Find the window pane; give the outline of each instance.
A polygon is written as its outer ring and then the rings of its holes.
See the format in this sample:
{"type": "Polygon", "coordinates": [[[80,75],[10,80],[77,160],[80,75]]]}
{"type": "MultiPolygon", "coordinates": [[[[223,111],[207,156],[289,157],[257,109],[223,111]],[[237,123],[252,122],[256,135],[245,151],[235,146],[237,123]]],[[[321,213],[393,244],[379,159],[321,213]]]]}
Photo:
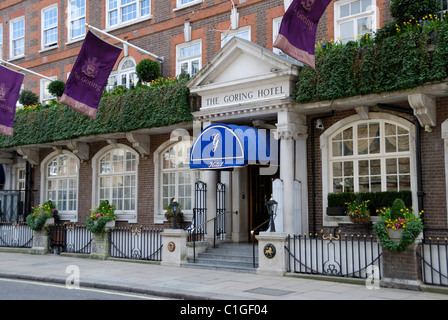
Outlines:
{"type": "Polygon", "coordinates": [[[145,0],[141,1],[141,16],[149,15],[150,13],[150,0],[145,0]]]}
{"type": "Polygon", "coordinates": [[[126,22],[128,21],[136,18],[137,12],[136,4],[132,4],[122,9],[122,22],[126,22]]]}
{"type": "Polygon", "coordinates": [[[349,22],[341,23],[340,26],[340,37],[342,42],[345,43],[351,40],[353,40],[354,34],[354,21],[347,21],[349,22]]]}
{"type": "Polygon", "coordinates": [[[368,33],[372,33],[371,24],[370,22],[369,24],[369,19],[371,19],[370,17],[367,17],[363,18],[357,19],[357,36],[361,36],[366,34],[368,33]]]}
{"type": "Polygon", "coordinates": [[[361,8],[360,4],[361,5],[359,0],[354,2],[351,5],[351,15],[359,14],[361,9],[361,8]]]}
{"type": "Polygon", "coordinates": [[[362,0],[362,12],[364,12],[368,10],[372,10],[371,6],[372,4],[371,0],[362,0]]]}
{"type": "Polygon", "coordinates": [[[348,4],[340,6],[340,18],[342,18],[350,15],[350,4],[348,4]]]}

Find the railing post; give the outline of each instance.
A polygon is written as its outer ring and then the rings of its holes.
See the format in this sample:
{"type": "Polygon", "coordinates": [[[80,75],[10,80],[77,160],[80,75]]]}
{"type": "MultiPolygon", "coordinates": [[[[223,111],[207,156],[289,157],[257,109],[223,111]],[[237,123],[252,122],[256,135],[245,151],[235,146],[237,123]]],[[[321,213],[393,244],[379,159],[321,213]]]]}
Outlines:
{"type": "Polygon", "coordinates": [[[256,237],[258,241],[258,247],[259,265],[257,269],[257,274],[261,274],[278,275],[283,276],[286,272],[287,256],[286,249],[285,249],[288,237],[288,233],[268,232],[260,232],[260,234],[256,237]]]}

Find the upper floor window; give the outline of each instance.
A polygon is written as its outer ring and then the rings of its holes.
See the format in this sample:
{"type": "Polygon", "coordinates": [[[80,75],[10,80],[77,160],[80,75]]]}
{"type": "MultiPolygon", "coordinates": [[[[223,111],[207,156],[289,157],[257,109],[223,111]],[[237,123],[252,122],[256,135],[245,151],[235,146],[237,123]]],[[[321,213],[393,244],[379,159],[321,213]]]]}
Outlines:
{"type": "Polygon", "coordinates": [[[86,0],[69,0],[69,7],[68,14],[69,12],[68,21],[68,25],[69,31],[68,33],[69,37],[69,41],[77,40],[85,36],[86,30],[85,26],[86,20],[86,0]]]}
{"type": "Polygon", "coordinates": [[[191,77],[198,73],[201,68],[202,52],[202,45],[200,41],[193,41],[191,42],[185,43],[177,46],[176,55],[177,70],[176,73],[178,75],[184,73],[190,75],[191,77]]]}
{"type": "Polygon", "coordinates": [[[341,0],[336,2],[335,3],[335,38],[343,43],[347,43],[349,41],[353,41],[366,34],[371,34],[376,31],[376,0],[341,0]]]}
{"type": "Polygon", "coordinates": [[[110,75],[108,82],[107,89],[109,91],[113,90],[116,86],[122,86],[128,88],[133,88],[138,80],[136,73],[136,65],[135,61],[131,58],[124,58],[120,63],[118,69],[110,75]]]}
{"type": "Polygon", "coordinates": [[[198,4],[203,2],[203,0],[176,0],[176,8],[178,8],[180,9],[184,7],[189,7],[187,6],[198,4]]]}
{"type": "Polygon", "coordinates": [[[20,17],[10,22],[10,59],[18,58],[25,55],[25,17],[20,17]]]}
{"type": "Polygon", "coordinates": [[[236,37],[251,41],[251,32],[250,27],[243,27],[238,29],[226,31],[221,34],[221,47],[223,47],[234,37],[236,37]]]}
{"type": "Polygon", "coordinates": [[[58,39],[58,9],[57,5],[53,5],[42,10],[42,30],[42,49],[46,49],[57,45],[58,39]]]}
{"type": "Polygon", "coordinates": [[[331,181],[331,192],[367,192],[411,190],[411,165],[410,134],[409,129],[397,123],[378,119],[369,121],[363,121],[344,127],[330,137],[329,165],[331,181]]]}
{"type": "Polygon", "coordinates": [[[107,14],[106,19],[108,28],[115,27],[147,17],[150,17],[151,11],[151,0],[106,0],[107,14]]]}
{"type": "MultiPolygon", "coordinates": [[[[46,79],[41,79],[40,82],[40,101],[43,105],[44,104],[51,101],[56,99],[56,97],[51,94],[48,89],[48,87],[51,82],[50,80],[46,79]]],[[[54,79],[52,80],[57,80],[57,77],[55,76],[50,78],[54,79]]]]}

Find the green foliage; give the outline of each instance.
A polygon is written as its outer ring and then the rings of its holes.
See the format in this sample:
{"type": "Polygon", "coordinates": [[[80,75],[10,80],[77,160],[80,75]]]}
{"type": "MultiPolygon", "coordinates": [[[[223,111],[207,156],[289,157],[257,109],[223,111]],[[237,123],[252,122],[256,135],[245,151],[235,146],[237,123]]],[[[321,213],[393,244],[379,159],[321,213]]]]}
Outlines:
{"type": "Polygon", "coordinates": [[[146,88],[140,88],[125,92],[121,95],[106,95],[101,100],[96,119],[92,119],[62,104],[55,103],[52,107],[38,109],[31,111],[23,110],[16,113],[14,125],[14,137],[0,135],[0,148],[65,140],[83,136],[119,132],[128,132],[143,128],[150,128],[168,126],[193,119],[189,104],[189,91],[185,84],[187,80],[175,80],[177,81],[166,82],[162,85],[146,88]]]}
{"type": "Polygon", "coordinates": [[[391,4],[390,9],[392,16],[398,24],[412,20],[421,20],[425,16],[440,11],[440,7],[441,1],[439,0],[391,0],[391,4]]]}
{"type": "Polygon", "coordinates": [[[435,16],[425,17],[421,24],[389,24],[377,32],[376,36],[372,38],[365,36],[357,41],[352,41],[344,45],[331,42],[316,48],[316,69],[305,66],[300,73],[297,85],[296,101],[300,103],[331,100],[366,94],[389,92],[414,88],[428,82],[445,80],[448,75],[447,71],[448,63],[448,21],[435,16]]]}
{"type": "Polygon", "coordinates": [[[28,215],[26,218],[27,225],[33,230],[37,231],[42,229],[47,219],[55,217],[58,213],[56,207],[51,200],[49,200],[41,205],[33,208],[33,213],[28,215]]]}
{"type": "Polygon", "coordinates": [[[59,80],[54,80],[56,81],[52,81],[48,86],[48,89],[49,93],[53,96],[60,97],[62,96],[65,88],[65,84],[63,81],[59,80]]]}
{"type": "Polygon", "coordinates": [[[401,199],[396,199],[394,201],[390,211],[390,218],[394,220],[402,217],[403,215],[403,213],[406,209],[406,207],[403,200],[401,199]]]}
{"type": "Polygon", "coordinates": [[[150,82],[160,77],[161,73],[159,64],[155,61],[148,59],[143,59],[136,67],[136,73],[139,79],[139,82],[150,82]]]}
{"type": "Polygon", "coordinates": [[[87,219],[86,224],[87,228],[93,233],[100,233],[104,232],[105,226],[107,222],[111,221],[116,220],[115,212],[116,206],[109,204],[108,200],[103,200],[97,208],[92,211],[90,215],[87,219]]]}
{"type": "Polygon", "coordinates": [[[365,192],[355,193],[351,192],[339,193],[332,193],[328,194],[327,198],[329,207],[342,207],[346,206],[346,203],[350,203],[356,201],[358,197],[358,201],[365,201],[369,200],[369,209],[388,207],[392,206],[394,200],[398,198],[403,200],[407,208],[412,206],[412,195],[411,191],[387,191],[385,192],[365,192]]]}
{"type": "MultiPolygon", "coordinates": [[[[405,207],[404,202],[400,199],[396,199],[391,208],[386,208],[380,212],[381,220],[374,225],[373,229],[378,238],[385,249],[395,252],[404,252],[415,240],[423,230],[424,227],[422,219],[412,211],[405,207]],[[391,241],[388,230],[390,229],[397,230],[402,230],[400,238],[398,242],[391,241]]],[[[424,212],[422,211],[420,215],[424,212]]]]}
{"type": "Polygon", "coordinates": [[[36,105],[38,102],[39,98],[36,94],[31,91],[27,90],[23,90],[19,95],[18,101],[24,106],[36,105]]]}

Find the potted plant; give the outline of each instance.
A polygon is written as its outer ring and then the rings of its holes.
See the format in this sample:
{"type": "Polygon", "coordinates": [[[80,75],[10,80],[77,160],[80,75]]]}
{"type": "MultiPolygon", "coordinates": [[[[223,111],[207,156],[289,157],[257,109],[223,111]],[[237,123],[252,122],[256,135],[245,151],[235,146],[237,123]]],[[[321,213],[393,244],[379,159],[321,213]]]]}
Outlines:
{"type": "Polygon", "coordinates": [[[58,214],[58,210],[56,209],[56,205],[50,200],[40,205],[32,208],[34,212],[26,217],[26,221],[30,229],[37,231],[41,230],[45,225],[49,225],[54,224],[54,217],[58,214]]]}
{"type": "Polygon", "coordinates": [[[368,209],[368,205],[370,201],[370,200],[361,201],[359,196],[357,196],[355,201],[347,203],[347,208],[346,213],[352,223],[359,224],[366,224],[370,222],[370,210],[368,209]]]}
{"type": "Polygon", "coordinates": [[[92,211],[86,222],[87,228],[93,233],[100,233],[104,232],[105,228],[111,228],[115,226],[115,222],[116,218],[115,214],[116,206],[109,204],[108,200],[103,200],[97,208],[92,211]]]}
{"type": "MultiPolygon", "coordinates": [[[[179,206],[178,213],[176,214],[169,204],[166,204],[165,218],[170,222],[175,218],[177,219],[177,223],[181,223],[183,220],[183,213],[181,209],[181,205],[179,206]]],[[[171,198],[170,203],[172,203],[174,199],[174,198],[175,197],[171,198]]]]}
{"type": "Polygon", "coordinates": [[[424,211],[420,212],[419,215],[415,215],[413,210],[409,210],[401,199],[396,199],[391,208],[383,208],[379,213],[381,220],[375,224],[373,228],[383,247],[394,252],[401,252],[406,251],[409,245],[411,245],[423,230],[423,223],[420,216],[424,211]]]}

